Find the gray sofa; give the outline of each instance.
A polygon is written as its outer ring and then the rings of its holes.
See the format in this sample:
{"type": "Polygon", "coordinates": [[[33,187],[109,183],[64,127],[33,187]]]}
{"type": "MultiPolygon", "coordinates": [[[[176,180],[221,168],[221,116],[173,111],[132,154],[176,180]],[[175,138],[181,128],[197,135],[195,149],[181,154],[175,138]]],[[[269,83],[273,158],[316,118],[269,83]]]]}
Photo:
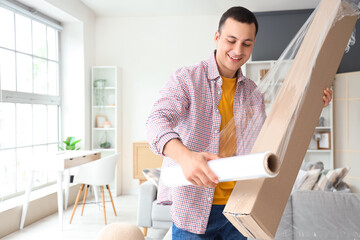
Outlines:
{"type": "MultiPolygon", "coordinates": [[[[279,226],[275,239],[278,240],[307,240],[311,239],[318,240],[335,240],[360,239],[360,194],[339,192],[307,191],[294,191],[290,197],[279,226]]],[[[156,204],[156,188],[151,182],[144,182],[140,187],[137,226],[145,228],[157,228],[168,229],[171,227],[170,206],[162,206],[156,204]]],[[[171,239],[170,235],[165,239],[171,239]]]]}
{"type": "Polygon", "coordinates": [[[311,239],[320,240],[335,240],[360,239],[360,194],[340,192],[306,191],[296,191],[292,193],[284,212],[275,239],[278,240],[286,240],[290,239],[299,240],[307,240],[311,239]]]}
{"type": "Polygon", "coordinates": [[[148,181],[146,181],[140,185],[139,201],[138,208],[137,225],[142,228],[145,236],[148,228],[169,229],[172,224],[170,213],[170,205],[160,205],[156,204],[156,200],[157,190],[156,186],[148,181]]]}

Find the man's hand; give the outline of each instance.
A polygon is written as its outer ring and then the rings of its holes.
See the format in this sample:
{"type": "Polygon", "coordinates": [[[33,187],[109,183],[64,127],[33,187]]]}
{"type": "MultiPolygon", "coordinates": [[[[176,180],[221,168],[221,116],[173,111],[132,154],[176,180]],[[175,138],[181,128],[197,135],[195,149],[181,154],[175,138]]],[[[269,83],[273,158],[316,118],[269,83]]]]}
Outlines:
{"type": "Polygon", "coordinates": [[[331,90],[328,88],[327,87],[324,91],[323,102],[324,100],[324,107],[327,107],[329,104],[332,98],[332,90],[331,90]]]}
{"type": "Polygon", "coordinates": [[[165,145],[164,150],[164,154],[177,162],[181,167],[183,171],[185,178],[194,185],[204,187],[208,187],[213,188],[219,183],[218,177],[214,173],[209,167],[207,163],[208,161],[219,158],[219,156],[215,154],[204,152],[195,152],[191,151],[187,148],[177,139],[172,139],[165,145]]]}
{"type": "Polygon", "coordinates": [[[198,186],[215,188],[218,182],[219,182],[217,177],[209,167],[207,163],[210,160],[217,159],[220,157],[215,154],[204,152],[199,153],[190,151],[182,160],[179,164],[182,168],[185,178],[193,184],[198,186]]]}

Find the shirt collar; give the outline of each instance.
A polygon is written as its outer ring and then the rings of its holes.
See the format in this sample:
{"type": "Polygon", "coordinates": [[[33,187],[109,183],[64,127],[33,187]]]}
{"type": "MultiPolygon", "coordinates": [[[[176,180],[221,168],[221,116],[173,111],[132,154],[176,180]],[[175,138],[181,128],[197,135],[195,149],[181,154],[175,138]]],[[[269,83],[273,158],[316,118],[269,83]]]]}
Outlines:
{"type": "MultiPolygon", "coordinates": [[[[208,65],[207,72],[208,79],[209,81],[214,80],[219,80],[220,78],[221,77],[219,72],[218,69],[215,57],[216,51],[215,49],[207,61],[208,65]]],[[[247,78],[243,75],[241,68],[240,68],[237,73],[237,82],[243,81],[247,78]]]]}

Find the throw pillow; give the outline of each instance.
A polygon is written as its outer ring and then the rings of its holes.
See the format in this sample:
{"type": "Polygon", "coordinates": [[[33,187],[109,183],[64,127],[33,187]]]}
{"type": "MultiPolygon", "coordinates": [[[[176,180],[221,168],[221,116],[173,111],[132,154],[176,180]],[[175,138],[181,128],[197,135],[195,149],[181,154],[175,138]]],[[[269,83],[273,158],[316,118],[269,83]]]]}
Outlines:
{"type": "Polygon", "coordinates": [[[301,185],[299,189],[300,191],[307,190],[312,190],[314,186],[318,179],[321,172],[321,170],[319,169],[312,169],[314,170],[310,170],[307,172],[307,176],[305,180],[301,185]]]}
{"type": "Polygon", "coordinates": [[[320,169],[321,171],[324,170],[324,166],[323,162],[319,161],[315,163],[309,162],[303,164],[305,165],[301,168],[303,169],[307,171],[307,170],[320,169]]]}
{"type": "Polygon", "coordinates": [[[147,169],[143,169],[143,171],[142,171],[146,179],[157,187],[158,187],[160,176],[161,171],[160,168],[151,168],[147,169]]]}
{"type": "Polygon", "coordinates": [[[314,163],[309,170],[318,169],[322,170],[320,171],[324,170],[324,166],[323,162],[319,161],[315,163],[314,163]]]}
{"type": "Polygon", "coordinates": [[[331,170],[327,170],[323,171],[319,180],[314,187],[314,190],[329,191],[336,191],[337,186],[340,184],[349,171],[349,168],[343,167],[345,168],[339,168],[331,170]]]}
{"type": "Polygon", "coordinates": [[[336,190],[338,192],[349,192],[350,194],[351,190],[348,184],[343,181],[342,181],[337,185],[336,190]]]}
{"type": "Polygon", "coordinates": [[[299,171],[293,187],[292,191],[296,191],[299,190],[300,187],[303,183],[307,177],[307,171],[302,170],[300,169],[299,171]]]}

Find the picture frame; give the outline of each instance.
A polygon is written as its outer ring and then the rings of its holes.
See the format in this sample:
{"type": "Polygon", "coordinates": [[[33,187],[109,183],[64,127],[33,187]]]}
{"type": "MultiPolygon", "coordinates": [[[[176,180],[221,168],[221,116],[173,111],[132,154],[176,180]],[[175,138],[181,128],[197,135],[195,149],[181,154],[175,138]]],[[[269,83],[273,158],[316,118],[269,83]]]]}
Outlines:
{"type": "Polygon", "coordinates": [[[319,150],[330,150],[331,148],[331,137],[330,132],[323,132],[319,133],[320,135],[321,136],[319,141],[317,141],[317,145],[319,150]]]}
{"type": "Polygon", "coordinates": [[[99,128],[104,128],[104,124],[107,120],[108,122],[107,116],[105,115],[96,115],[96,123],[95,121],[96,126],[94,127],[99,128]]]}
{"type": "Polygon", "coordinates": [[[260,80],[264,80],[263,79],[267,73],[270,69],[261,69],[259,70],[260,80]]]}

